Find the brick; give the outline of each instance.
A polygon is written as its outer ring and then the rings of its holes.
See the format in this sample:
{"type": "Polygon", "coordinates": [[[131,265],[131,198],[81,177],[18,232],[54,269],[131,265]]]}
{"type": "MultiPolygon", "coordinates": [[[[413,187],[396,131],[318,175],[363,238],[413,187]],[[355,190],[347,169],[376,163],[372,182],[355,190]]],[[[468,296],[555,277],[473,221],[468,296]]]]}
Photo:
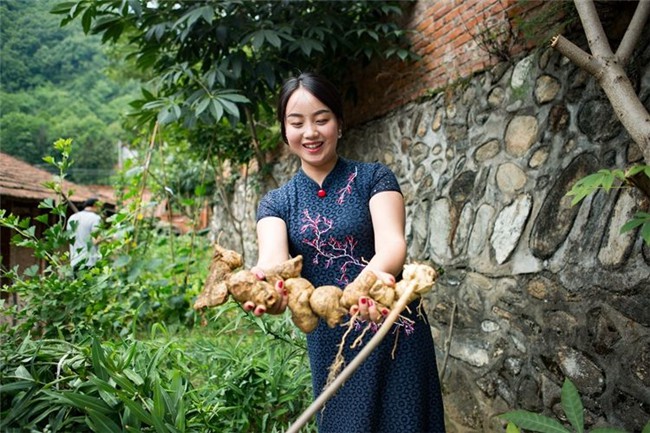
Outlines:
{"type": "MultiPolygon", "coordinates": [[[[506,16],[512,17],[543,6],[543,0],[536,0],[529,2],[524,6],[517,0],[418,0],[412,9],[411,15],[407,18],[409,27],[415,31],[409,37],[413,50],[423,58],[419,61],[408,65],[395,61],[377,61],[353,73],[355,82],[359,83],[359,103],[348,115],[348,121],[352,124],[369,120],[411,101],[431,90],[438,90],[461,77],[467,77],[495,63],[496,59],[492,58],[478,46],[475,36],[488,19],[493,18],[497,24],[502,23],[506,16]]],[[[515,52],[524,47],[514,47],[515,52]]]]}

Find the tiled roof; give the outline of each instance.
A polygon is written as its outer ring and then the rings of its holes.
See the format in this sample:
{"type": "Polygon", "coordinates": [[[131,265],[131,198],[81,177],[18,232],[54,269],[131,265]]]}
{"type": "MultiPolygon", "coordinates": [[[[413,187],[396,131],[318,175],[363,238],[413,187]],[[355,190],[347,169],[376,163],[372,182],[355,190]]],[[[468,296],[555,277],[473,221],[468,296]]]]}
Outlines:
{"type": "MultiPolygon", "coordinates": [[[[44,186],[44,182],[54,181],[54,175],[44,170],[33,166],[21,160],[6,154],[0,152],[0,199],[8,197],[35,200],[39,201],[46,198],[56,198],[56,194],[50,189],[44,186]]],[[[100,196],[87,186],[75,184],[65,180],[63,182],[63,192],[68,193],[71,189],[73,193],[69,199],[76,202],[81,202],[92,197],[97,197],[106,202],[104,197],[100,196]]]]}

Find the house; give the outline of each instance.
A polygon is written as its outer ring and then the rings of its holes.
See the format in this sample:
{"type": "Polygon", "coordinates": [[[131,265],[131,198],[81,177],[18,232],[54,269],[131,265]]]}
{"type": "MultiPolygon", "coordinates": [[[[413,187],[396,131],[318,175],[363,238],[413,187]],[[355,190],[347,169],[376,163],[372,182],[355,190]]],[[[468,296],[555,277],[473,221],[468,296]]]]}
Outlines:
{"type": "MultiPolygon", "coordinates": [[[[54,175],[47,171],[33,166],[19,159],[0,152],[0,208],[4,213],[5,217],[12,214],[21,218],[29,217],[35,222],[37,237],[45,230],[46,226],[32,219],[36,217],[47,213],[47,209],[40,209],[38,205],[44,199],[60,199],[54,191],[45,186],[46,182],[54,181],[54,175]]],[[[0,227],[0,255],[2,259],[1,265],[3,270],[11,269],[16,266],[23,270],[35,264],[42,265],[33,255],[31,250],[10,244],[13,234],[9,228],[0,227]]],[[[94,190],[89,187],[63,180],[63,193],[71,193],[69,200],[69,214],[73,214],[84,200],[93,197],[97,197],[102,201],[111,205],[114,201],[103,192],[94,190]]],[[[3,277],[2,284],[11,283],[3,277]]]]}

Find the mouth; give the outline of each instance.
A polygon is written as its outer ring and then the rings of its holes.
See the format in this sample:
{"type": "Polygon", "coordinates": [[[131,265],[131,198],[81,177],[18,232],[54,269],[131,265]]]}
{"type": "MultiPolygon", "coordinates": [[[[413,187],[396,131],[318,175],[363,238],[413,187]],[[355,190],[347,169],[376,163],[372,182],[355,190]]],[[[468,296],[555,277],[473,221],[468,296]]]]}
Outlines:
{"type": "Polygon", "coordinates": [[[302,146],[307,149],[307,150],[312,151],[316,150],[323,146],[323,142],[319,141],[320,142],[313,142],[303,143],[302,146]]]}

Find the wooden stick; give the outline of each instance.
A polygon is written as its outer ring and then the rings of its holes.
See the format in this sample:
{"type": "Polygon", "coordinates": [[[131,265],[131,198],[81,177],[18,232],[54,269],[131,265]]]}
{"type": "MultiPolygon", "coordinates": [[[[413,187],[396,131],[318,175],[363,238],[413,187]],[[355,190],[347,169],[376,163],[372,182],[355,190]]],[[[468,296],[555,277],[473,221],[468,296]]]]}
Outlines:
{"type": "Polygon", "coordinates": [[[382,341],[405,308],[409,298],[414,291],[415,285],[409,285],[377,332],[369,342],[330,385],[322,391],[320,395],[314,401],[289,428],[285,433],[298,433],[302,427],[306,424],[317,411],[321,409],[328,400],[333,397],[338,390],[382,341]]]}
{"type": "Polygon", "coordinates": [[[445,342],[445,352],[444,361],[442,365],[442,368],[439,374],[439,379],[441,383],[443,381],[447,365],[448,359],[450,352],[450,348],[452,339],[452,335],[454,327],[454,323],[455,315],[458,303],[454,302],[451,315],[450,325],[447,338],[445,342]]]}

